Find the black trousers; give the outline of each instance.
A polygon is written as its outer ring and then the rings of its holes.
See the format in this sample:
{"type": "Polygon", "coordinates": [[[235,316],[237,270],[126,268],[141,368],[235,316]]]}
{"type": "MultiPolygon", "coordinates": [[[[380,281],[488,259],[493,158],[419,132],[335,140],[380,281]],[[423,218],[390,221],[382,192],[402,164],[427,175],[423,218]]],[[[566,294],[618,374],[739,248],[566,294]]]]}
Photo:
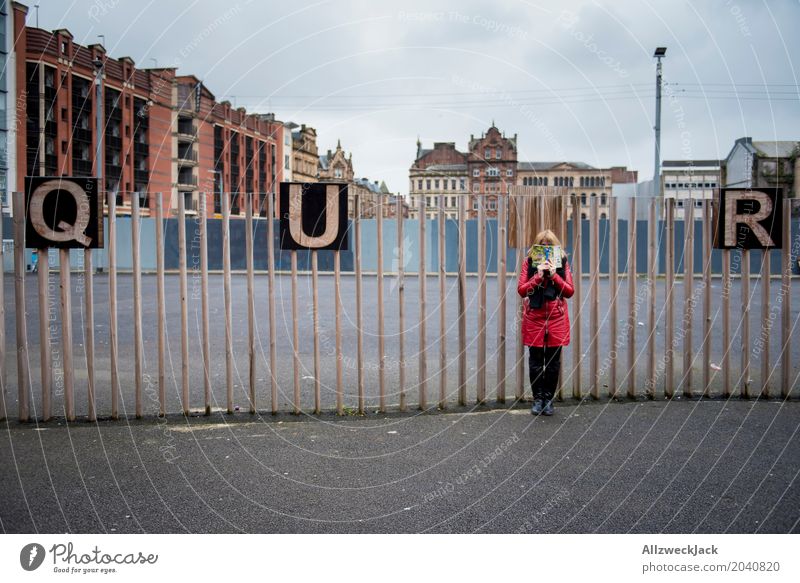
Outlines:
{"type": "Polygon", "coordinates": [[[558,385],[561,356],[561,346],[536,347],[532,346],[529,349],[529,372],[532,391],[534,399],[540,398],[547,400],[553,399],[558,385]]]}

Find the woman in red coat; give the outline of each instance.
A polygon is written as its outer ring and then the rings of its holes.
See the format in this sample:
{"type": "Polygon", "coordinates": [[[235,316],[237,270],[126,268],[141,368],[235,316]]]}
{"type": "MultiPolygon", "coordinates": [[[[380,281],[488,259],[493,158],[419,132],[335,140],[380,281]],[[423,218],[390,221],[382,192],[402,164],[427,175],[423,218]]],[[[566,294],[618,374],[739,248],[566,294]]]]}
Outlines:
{"type": "MultiPolygon", "coordinates": [[[[534,266],[529,253],[523,258],[518,281],[518,294],[524,298],[524,311],[521,330],[523,344],[529,347],[529,372],[534,401],[531,413],[536,414],[553,415],[553,400],[558,381],[562,347],[568,345],[570,340],[570,325],[566,298],[570,298],[574,292],[573,282],[566,255],[562,255],[562,267],[556,269],[549,260],[534,266]]],[[[534,245],[562,245],[552,231],[546,230],[539,233],[534,240],[534,245]]]]}

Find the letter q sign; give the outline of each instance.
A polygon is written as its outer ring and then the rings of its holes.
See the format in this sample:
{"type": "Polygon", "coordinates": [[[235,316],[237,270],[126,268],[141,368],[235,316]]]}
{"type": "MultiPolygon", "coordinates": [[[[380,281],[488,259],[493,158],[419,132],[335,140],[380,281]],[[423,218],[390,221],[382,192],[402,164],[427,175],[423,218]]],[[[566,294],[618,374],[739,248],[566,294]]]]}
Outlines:
{"type": "Polygon", "coordinates": [[[26,247],[37,249],[52,247],[61,248],[103,248],[103,227],[102,200],[98,192],[96,178],[74,177],[26,177],[26,247]]]}
{"type": "Polygon", "coordinates": [[[723,249],[737,248],[742,249],[756,249],[781,248],[783,216],[782,192],[780,188],[737,189],[721,189],[719,203],[716,207],[718,211],[717,228],[715,235],[715,247],[723,249]]]}

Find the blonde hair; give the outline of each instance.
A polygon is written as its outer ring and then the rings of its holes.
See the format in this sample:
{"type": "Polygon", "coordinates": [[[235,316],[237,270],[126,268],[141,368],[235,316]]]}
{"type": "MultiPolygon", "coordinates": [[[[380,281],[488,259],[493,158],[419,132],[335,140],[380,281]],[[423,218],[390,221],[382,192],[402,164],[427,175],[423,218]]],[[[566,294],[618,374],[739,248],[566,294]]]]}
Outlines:
{"type": "Polygon", "coordinates": [[[549,229],[545,229],[537,234],[533,242],[534,245],[541,245],[546,244],[551,245],[558,246],[563,248],[560,241],[553,231],[549,229]]]}

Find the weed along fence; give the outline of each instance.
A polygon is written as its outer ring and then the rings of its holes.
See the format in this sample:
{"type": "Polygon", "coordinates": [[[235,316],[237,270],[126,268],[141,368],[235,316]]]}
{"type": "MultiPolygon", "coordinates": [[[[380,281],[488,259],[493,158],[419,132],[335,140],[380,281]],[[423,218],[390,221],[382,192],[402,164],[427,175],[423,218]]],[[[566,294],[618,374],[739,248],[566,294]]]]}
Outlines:
{"type": "Polygon", "coordinates": [[[14,277],[4,273],[0,293],[5,326],[0,326],[2,398],[0,417],[27,420],[122,418],[181,413],[362,413],[516,402],[530,392],[525,350],[519,338],[523,302],[515,288],[520,266],[535,233],[549,227],[563,241],[575,279],[575,293],[569,303],[572,342],[562,357],[559,398],[796,397],[800,354],[795,338],[798,322],[797,258],[800,253],[800,223],[792,219],[795,201],[777,197],[749,206],[747,196],[724,190],[718,202],[702,201],[687,229],[672,200],[610,198],[607,204],[521,186],[498,198],[496,208],[459,196],[457,218],[446,218],[445,207],[426,208],[424,196],[410,219],[395,198],[377,196],[366,219],[357,196],[348,216],[346,187],[330,184],[283,184],[280,195],[242,195],[245,217],[231,217],[231,197],[222,196],[220,219],[212,216],[201,195],[198,210],[187,210],[182,196],[173,201],[155,196],[153,209],[139,209],[138,196],[118,215],[114,195],[94,208],[97,231],[89,235],[95,249],[72,244],[83,232],[74,212],[57,226],[46,213],[59,214],[45,196],[13,194],[13,219],[0,225],[12,242],[14,277]],[[33,250],[39,244],[36,274],[31,272],[33,250]]]}

